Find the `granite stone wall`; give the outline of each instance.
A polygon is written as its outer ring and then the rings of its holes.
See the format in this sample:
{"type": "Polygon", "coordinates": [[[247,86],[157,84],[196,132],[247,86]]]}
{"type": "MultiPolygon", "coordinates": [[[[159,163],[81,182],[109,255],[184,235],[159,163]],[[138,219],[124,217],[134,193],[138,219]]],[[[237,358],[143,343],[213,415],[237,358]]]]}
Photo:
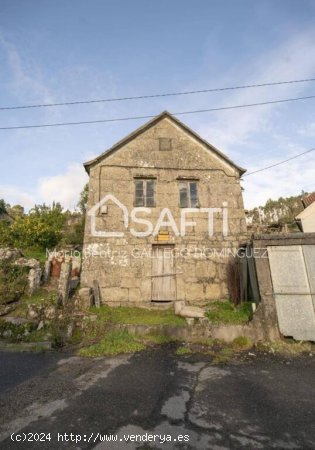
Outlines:
{"type": "Polygon", "coordinates": [[[185,132],[170,120],[166,118],[144,131],[117,150],[90,167],[88,211],[110,193],[127,208],[129,217],[128,228],[125,227],[123,210],[111,199],[93,210],[95,217],[95,230],[100,231],[114,231],[123,233],[123,237],[111,237],[93,236],[91,232],[92,216],[87,215],[84,241],[81,286],[92,287],[94,279],[98,282],[103,303],[114,305],[131,305],[150,306],[152,283],[152,249],[154,245],[172,246],[176,284],[176,300],[184,300],[189,304],[202,304],[212,300],[227,298],[227,264],[232,254],[236,252],[240,243],[246,239],[246,224],[238,170],[202,143],[185,132]],[[133,236],[129,229],[144,231],[148,228],[146,224],[134,223],[131,217],[135,196],[135,180],[141,178],[155,180],[155,205],[151,210],[137,215],[148,220],[155,226],[163,209],[168,207],[179,230],[182,210],[179,201],[179,180],[193,180],[197,183],[199,204],[197,210],[187,215],[186,221],[194,221],[195,225],[187,227],[185,236],[177,236],[171,226],[161,226],[159,234],[142,237],[133,236]],[[223,212],[213,214],[213,235],[209,236],[209,216],[202,208],[224,208],[228,215],[228,226],[227,235],[223,236],[223,212]],[[171,143],[171,150],[160,150],[160,138],[169,138],[171,143]]]}

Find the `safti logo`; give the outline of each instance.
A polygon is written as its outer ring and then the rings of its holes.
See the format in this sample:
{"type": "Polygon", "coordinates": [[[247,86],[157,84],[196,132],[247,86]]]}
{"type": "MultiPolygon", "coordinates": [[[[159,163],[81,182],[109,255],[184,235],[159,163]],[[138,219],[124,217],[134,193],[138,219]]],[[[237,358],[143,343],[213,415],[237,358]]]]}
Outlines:
{"type": "Polygon", "coordinates": [[[102,237],[106,238],[115,237],[124,237],[125,233],[122,231],[105,231],[96,229],[96,218],[100,210],[110,201],[116,205],[121,210],[125,229],[129,231],[134,237],[144,237],[155,236],[159,234],[161,227],[166,227],[170,228],[176,237],[182,237],[186,235],[186,229],[197,226],[197,218],[193,220],[187,216],[190,214],[207,214],[208,222],[208,235],[213,237],[214,227],[214,214],[220,214],[222,218],[222,233],[224,237],[228,235],[228,203],[224,201],[222,207],[218,208],[181,208],[179,228],[177,225],[173,215],[169,208],[163,208],[155,225],[148,219],[153,209],[146,207],[134,207],[129,213],[128,209],[121,201],[111,194],[107,194],[104,198],[94,205],[87,213],[91,221],[91,235],[97,237],[102,237]],[[147,227],[145,231],[137,231],[136,224],[147,227]]]}

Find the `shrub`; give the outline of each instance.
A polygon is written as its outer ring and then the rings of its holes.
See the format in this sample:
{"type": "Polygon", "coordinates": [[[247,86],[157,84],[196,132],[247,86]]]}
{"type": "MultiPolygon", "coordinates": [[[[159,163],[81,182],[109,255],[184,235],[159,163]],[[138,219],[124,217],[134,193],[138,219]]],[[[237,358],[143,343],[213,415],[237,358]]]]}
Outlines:
{"type": "Polygon", "coordinates": [[[11,264],[13,262],[9,260],[2,260],[0,263],[0,304],[4,304],[16,301],[22,296],[25,291],[27,287],[28,281],[28,268],[11,264]]]}

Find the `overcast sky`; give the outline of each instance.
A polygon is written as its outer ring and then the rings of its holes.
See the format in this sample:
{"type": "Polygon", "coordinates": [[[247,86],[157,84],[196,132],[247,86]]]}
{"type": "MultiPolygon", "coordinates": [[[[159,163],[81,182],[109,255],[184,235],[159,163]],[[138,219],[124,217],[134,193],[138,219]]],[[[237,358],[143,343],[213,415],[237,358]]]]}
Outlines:
{"type": "MultiPolygon", "coordinates": [[[[158,0],[109,1],[101,0],[0,0],[0,106],[8,106],[142,95],[298,79],[315,78],[315,0],[244,1],[234,0],[158,0]]],[[[12,204],[20,203],[28,208],[39,202],[60,201],[66,208],[74,208],[87,177],[81,163],[96,156],[146,121],[136,121],[24,130],[0,130],[0,196],[12,204]]],[[[183,116],[178,117],[249,172],[282,160],[315,146],[315,98],[304,101],[183,116]]],[[[143,100],[50,108],[0,111],[0,127],[9,126],[74,121],[157,114],[164,110],[175,112],[273,100],[315,94],[315,82],[280,86],[143,100]]],[[[271,170],[247,177],[243,180],[245,207],[262,205],[267,199],[299,194],[302,190],[315,191],[315,152],[271,170]]]]}

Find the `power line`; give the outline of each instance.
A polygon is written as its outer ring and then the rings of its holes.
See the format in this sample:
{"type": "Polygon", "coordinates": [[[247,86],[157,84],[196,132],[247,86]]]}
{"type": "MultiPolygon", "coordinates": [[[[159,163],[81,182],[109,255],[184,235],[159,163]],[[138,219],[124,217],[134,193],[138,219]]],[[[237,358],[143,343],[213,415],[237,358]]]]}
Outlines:
{"type": "Polygon", "coordinates": [[[271,165],[245,174],[244,173],[243,177],[258,173],[272,168],[283,164],[299,157],[309,153],[315,151],[315,147],[308,150],[294,156],[287,159],[271,165]]]}
{"type": "MultiPolygon", "coordinates": [[[[104,119],[95,120],[89,121],[67,122],[47,124],[17,126],[1,127],[0,126],[0,130],[27,129],[32,128],[54,127],[61,126],[67,126],[76,125],[91,124],[113,122],[126,121],[144,119],[150,119],[156,117],[156,115],[145,115],[143,116],[137,116],[120,118],[104,119]]],[[[230,110],[240,108],[252,107],[289,102],[294,101],[310,99],[315,98],[315,95],[302,97],[291,98],[262,102],[249,104],[245,104],[222,107],[206,109],[195,110],[178,112],[170,113],[175,116],[218,111],[225,110],[230,110]]]]}
{"type": "Polygon", "coordinates": [[[315,81],[315,78],[310,78],[308,79],[304,79],[283,81],[237,86],[217,88],[178,92],[157,94],[146,95],[126,97],[110,98],[89,100],[75,101],[63,102],[55,103],[39,104],[16,106],[12,106],[0,107],[0,110],[11,110],[22,109],[35,108],[48,107],[65,106],[85,104],[89,104],[107,102],[113,102],[144,99],[164,97],[175,96],[189,95],[194,94],[215,92],[233,90],[271,86],[300,83],[315,81]]]}

